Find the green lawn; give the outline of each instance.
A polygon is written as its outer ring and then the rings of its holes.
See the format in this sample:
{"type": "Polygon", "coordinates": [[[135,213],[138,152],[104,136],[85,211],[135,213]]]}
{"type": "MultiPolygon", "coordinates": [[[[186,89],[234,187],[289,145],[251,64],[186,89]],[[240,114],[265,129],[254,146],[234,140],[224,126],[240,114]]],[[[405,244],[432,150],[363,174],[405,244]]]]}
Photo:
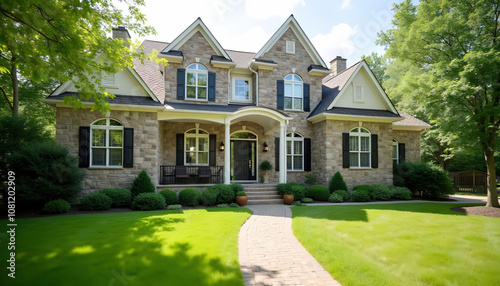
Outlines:
{"type": "Polygon", "coordinates": [[[358,285],[500,285],[500,219],[477,216],[470,216],[450,211],[454,204],[427,203],[411,203],[405,204],[293,207],[293,230],[296,237],[327,271],[344,286],[358,285]]]}
{"type": "Polygon", "coordinates": [[[8,257],[6,244],[7,240],[5,226],[7,222],[3,219],[2,224],[0,257],[3,262],[1,272],[0,285],[184,285],[243,285],[238,261],[237,238],[241,226],[252,213],[247,208],[234,209],[206,209],[179,211],[158,211],[78,215],[16,220],[18,224],[16,235],[16,279],[8,278],[5,264],[8,257]]]}

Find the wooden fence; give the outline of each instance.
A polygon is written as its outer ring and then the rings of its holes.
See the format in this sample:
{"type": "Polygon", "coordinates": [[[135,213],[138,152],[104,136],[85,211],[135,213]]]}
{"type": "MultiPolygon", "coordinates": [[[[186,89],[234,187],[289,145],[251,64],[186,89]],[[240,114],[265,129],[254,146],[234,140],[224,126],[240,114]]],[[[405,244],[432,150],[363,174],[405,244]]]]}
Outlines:
{"type": "Polygon", "coordinates": [[[457,192],[485,193],[487,192],[487,174],[488,173],[474,170],[459,172],[450,174],[454,183],[455,188],[457,192]]]}

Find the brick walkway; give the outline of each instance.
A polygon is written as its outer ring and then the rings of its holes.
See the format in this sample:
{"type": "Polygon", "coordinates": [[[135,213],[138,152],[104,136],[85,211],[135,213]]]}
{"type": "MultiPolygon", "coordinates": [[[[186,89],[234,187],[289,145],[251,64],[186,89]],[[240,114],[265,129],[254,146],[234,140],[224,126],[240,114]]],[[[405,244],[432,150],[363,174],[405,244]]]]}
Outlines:
{"type": "Polygon", "coordinates": [[[290,207],[283,205],[257,205],[249,207],[254,213],[242,227],[239,236],[239,260],[244,279],[245,285],[319,285],[323,286],[332,285],[340,285],[310,254],[298,241],[293,234],[291,226],[291,212],[290,207]]]}

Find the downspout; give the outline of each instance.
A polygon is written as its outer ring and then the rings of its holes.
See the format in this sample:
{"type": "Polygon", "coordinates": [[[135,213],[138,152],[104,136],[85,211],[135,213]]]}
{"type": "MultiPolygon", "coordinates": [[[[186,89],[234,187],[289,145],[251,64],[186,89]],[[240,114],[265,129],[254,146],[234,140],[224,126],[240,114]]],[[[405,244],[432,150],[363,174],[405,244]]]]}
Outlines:
{"type": "Polygon", "coordinates": [[[256,76],[256,92],[255,90],[256,94],[256,106],[260,105],[259,104],[259,99],[258,92],[259,84],[258,86],[259,80],[258,73],[251,68],[251,66],[248,67],[250,71],[254,73],[256,76]]]}
{"type": "Polygon", "coordinates": [[[234,68],[230,68],[228,71],[228,96],[227,101],[228,105],[230,103],[231,93],[231,88],[232,84],[230,76],[231,72],[234,68]]]}

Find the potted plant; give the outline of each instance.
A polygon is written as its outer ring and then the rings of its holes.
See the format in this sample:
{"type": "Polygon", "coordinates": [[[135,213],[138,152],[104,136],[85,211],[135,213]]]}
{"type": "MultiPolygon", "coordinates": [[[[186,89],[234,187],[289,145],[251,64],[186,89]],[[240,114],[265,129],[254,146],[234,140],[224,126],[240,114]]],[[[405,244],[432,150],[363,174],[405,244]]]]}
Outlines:
{"type": "Polygon", "coordinates": [[[294,194],[292,190],[288,189],[284,192],[283,198],[284,202],[284,204],[289,205],[291,205],[294,201],[294,194]]]}
{"type": "Polygon", "coordinates": [[[266,160],[260,164],[260,169],[264,172],[263,177],[263,183],[268,183],[268,179],[267,172],[268,171],[272,169],[272,166],[270,162],[266,160]]]}
{"type": "Polygon", "coordinates": [[[248,198],[245,192],[243,191],[238,191],[236,195],[236,203],[241,207],[245,206],[247,204],[248,198]]]}

